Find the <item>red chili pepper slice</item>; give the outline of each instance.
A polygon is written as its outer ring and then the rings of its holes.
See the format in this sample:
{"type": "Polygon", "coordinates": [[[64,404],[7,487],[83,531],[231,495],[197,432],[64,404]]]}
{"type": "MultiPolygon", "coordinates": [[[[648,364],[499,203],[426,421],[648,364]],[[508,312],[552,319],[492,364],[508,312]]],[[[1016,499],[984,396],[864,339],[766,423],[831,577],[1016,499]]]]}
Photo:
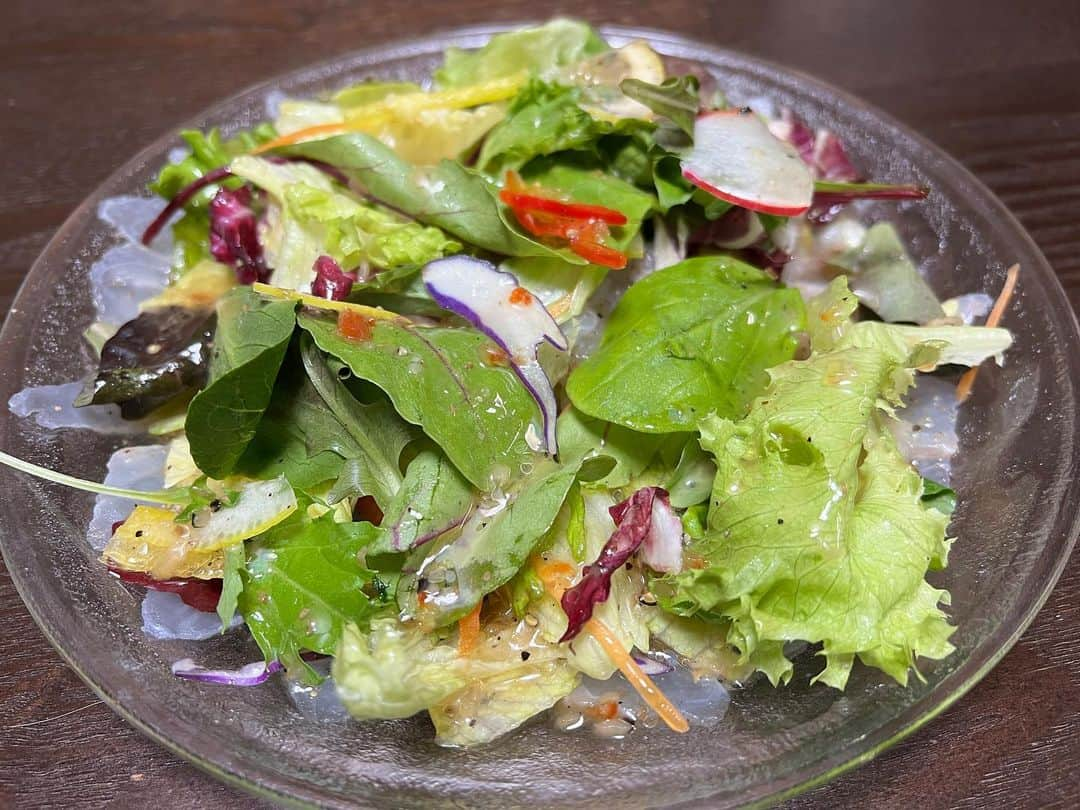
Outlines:
{"type": "Polygon", "coordinates": [[[511,191],[504,189],[499,193],[501,198],[510,208],[532,211],[583,220],[599,220],[611,225],[625,225],[628,221],[626,216],[619,211],[602,206],[580,203],[566,202],[548,197],[511,191]]]}

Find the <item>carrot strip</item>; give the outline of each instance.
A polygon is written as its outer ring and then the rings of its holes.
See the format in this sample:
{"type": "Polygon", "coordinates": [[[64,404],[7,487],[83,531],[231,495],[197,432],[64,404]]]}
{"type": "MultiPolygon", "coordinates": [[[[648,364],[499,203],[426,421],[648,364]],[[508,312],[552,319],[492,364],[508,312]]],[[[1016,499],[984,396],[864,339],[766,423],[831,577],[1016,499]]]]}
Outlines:
{"type": "Polygon", "coordinates": [[[459,635],[458,644],[458,652],[460,656],[468,656],[475,650],[479,643],[480,631],[480,615],[482,604],[482,599],[471,612],[460,620],[458,624],[459,635]]]}
{"type": "MultiPolygon", "coordinates": [[[[620,670],[642,698],[664,721],[674,731],[685,734],[689,729],[689,724],[682,714],[632,658],[607,625],[594,616],[583,627],[600,645],[611,660],[620,670]]],[[[558,601],[570,583],[574,568],[565,562],[544,562],[534,559],[534,569],[550,595],[558,601]]]]}
{"type": "MultiPolygon", "coordinates": [[[[1002,318],[1015,290],[1020,269],[1020,264],[1015,264],[1008,268],[1005,281],[1001,291],[985,323],[985,327],[997,327],[1002,318]]],[[[964,373],[959,382],[956,389],[956,400],[962,404],[971,394],[979,367],[973,367],[964,373]]]]}
{"type": "Polygon", "coordinates": [[[341,134],[347,131],[346,125],[341,122],[328,123],[310,126],[269,140],[251,150],[251,154],[256,155],[284,146],[293,145],[317,137],[341,134]]]}

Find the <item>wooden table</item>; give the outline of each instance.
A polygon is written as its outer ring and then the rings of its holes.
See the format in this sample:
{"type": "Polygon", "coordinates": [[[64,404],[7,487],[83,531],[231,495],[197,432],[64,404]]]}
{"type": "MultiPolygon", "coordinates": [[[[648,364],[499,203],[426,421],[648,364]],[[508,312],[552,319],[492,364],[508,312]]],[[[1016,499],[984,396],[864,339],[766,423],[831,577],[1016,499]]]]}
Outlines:
{"type": "MultiPolygon", "coordinates": [[[[912,125],[964,162],[1018,214],[1059,274],[1075,307],[1080,295],[1080,3],[910,0],[711,3],[695,0],[553,3],[415,0],[379,4],[316,2],[97,2],[7,0],[0,41],[0,304],[5,312],[28,266],[77,203],[137,149],[215,100],[262,78],[370,44],[468,23],[539,18],[563,9],[599,22],[661,26],[785,63],[853,91],[912,125]]],[[[1075,558],[1045,608],[1019,644],[979,686],[935,722],[868,765],[792,802],[790,806],[954,807],[1076,805],[1080,774],[1080,558],[1075,558]]],[[[3,571],[0,577],[0,807],[93,806],[146,807],[166,801],[171,808],[259,806],[259,802],[215,781],[139,735],[104,706],[63,663],[37,630],[3,571]]]]}

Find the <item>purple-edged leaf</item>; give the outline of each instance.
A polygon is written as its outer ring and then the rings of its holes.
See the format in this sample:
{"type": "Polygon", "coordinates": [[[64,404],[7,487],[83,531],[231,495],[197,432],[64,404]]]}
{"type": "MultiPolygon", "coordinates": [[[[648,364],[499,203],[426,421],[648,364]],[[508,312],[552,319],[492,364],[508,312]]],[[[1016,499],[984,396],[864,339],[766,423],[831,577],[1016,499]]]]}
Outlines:
{"type": "Polygon", "coordinates": [[[555,431],[557,404],[550,380],[537,359],[537,348],[545,340],[557,349],[565,351],[568,346],[565,336],[539,298],[521,286],[513,275],[499,270],[488,262],[465,256],[455,256],[434,261],[425,266],[422,274],[426,289],[440,306],[461,316],[497,343],[509,356],[511,366],[538,405],[543,419],[545,447],[552,456],[558,452],[555,431]]]}

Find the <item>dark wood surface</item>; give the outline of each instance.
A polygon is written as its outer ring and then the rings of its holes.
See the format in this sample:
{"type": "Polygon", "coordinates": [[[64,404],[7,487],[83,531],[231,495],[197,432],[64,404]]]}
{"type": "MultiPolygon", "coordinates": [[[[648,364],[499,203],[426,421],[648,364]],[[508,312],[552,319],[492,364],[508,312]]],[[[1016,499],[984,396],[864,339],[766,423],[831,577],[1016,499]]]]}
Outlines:
{"type": "MultiPolygon", "coordinates": [[[[1059,274],[1076,308],[1080,295],[1080,3],[908,0],[710,3],[693,0],[565,3],[414,0],[407,2],[163,2],[6,0],[0,35],[0,303],[5,312],[28,266],[77,203],[135,150],[215,100],[265,77],[367,45],[467,23],[540,18],[559,10],[602,22],[664,27],[786,63],[852,91],[909,123],[956,156],[1002,197],[1028,228],[1059,274]]],[[[789,803],[791,807],[1075,807],[1080,781],[1080,562],[1075,557],[1047,605],[1018,645],[979,686],[935,721],[871,763],[789,803]]],[[[139,735],[104,706],[62,662],[32,623],[4,570],[0,574],[0,807],[148,807],[166,801],[171,808],[256,807],[260,802],[217,782],[139,735]]]]}

